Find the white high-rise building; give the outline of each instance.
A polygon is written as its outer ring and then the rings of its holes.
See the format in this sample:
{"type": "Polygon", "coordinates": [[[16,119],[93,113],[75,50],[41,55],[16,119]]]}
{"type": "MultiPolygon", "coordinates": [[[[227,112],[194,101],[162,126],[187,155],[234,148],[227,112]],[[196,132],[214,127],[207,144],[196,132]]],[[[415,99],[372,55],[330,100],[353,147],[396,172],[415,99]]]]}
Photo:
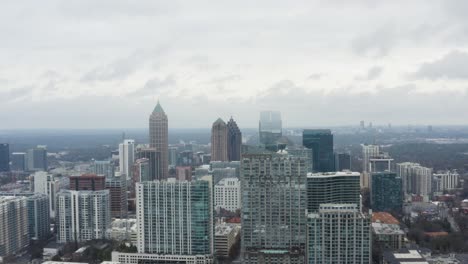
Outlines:
{"type": "Polygon", "coordinates": [[[370,161],[372,157],[377,157],[380,153],[380,147],[377,145],[360,145],[362,146],[363,156],[363,164],[361,178],[360,182],[361,188],[369,188],[369,182],[371,169],[370,166],[370,161]]]}
{"type": "Polygon", "coordinates": [[[238,178],[225,178],[218,182],[215,186],[215,205],[216,209],[222,208],[234,212],[241,208],[241,187],[240,182],[238,178]]]}
{"type": "Polygon", "coordinates": [[[60,182],[55,179],[53,175],[43,171],[40,171],[33,174],[34,182],[34,192],[39,193],[46,194],[49,199],[49,214],[51,218],[55,218],[56,202],[56,195],[60,189],[60,182]]]}
{"type": "Polygon", "coordinates": [[[57,240],[59,243],[74,242],[82,242],[94,239],[105,239],[107,235],[107,229],[110,228],[111,222],[109,190],[93,191],[78,191],[62,190],[57,195],[57,214],[56,223],[58,232],[57,235],[57,240]]]}
{"type": "Polygon", "coordinates": [[[406,162],[402,163],[397,163],[397,171],[398,175],[402,178],[403,184],[402,183],[404,194],[414,194],[423,196],[428,198],[432,191],[432,172],[433,172],[431,168],[424,167],[417,163],[406,162]]]}
{"type": "Polygon", "coordinates": [[[372,263],[371,253],[372,255],[371,224],[370,215],[366,215],[361,212],[356,204],[321,204],[318,211],[308,215],[308,264],[331,263],[372,263]]]}
{"type": "Polygon", "coordinates": [[[29,245],[28,218],[27,198],[19,196],[0,196],[0,257],[11,255],[18,253],[29,245]]]}
{"type": "Polygon", "coordinates": [[[131,139],[125,139],[123,143],[119,144],[119,160],[120,172],[121,174],[125,174],[127,178],[127,180],[131,179],[131,172],[134,160],[135,160],[135,141],[131,139]]]}
{"type": "Polygon", "coordinates": [[[169,255],[175,260],[185,261],[188,256],[200,256],[204,261],[195,263],[211,263],[204,260],[212,260],[214,248],[213,227],[213,212],[211,184],[207,181],[200,180],[196,181],[158,181],[137,183],[137,199],[138,253],[153,254],[155,260],[166,260],[169,255]]]}
{"type": "Polygon", "coordinates": [[[434,185],[433,187],[434,191],[439,192],[443,192],[443,191],[456,189],[458,187],[459,179],[459,175],[457,171],[447,171],[443,172],[437,173],[433,175],[434,185]]]}

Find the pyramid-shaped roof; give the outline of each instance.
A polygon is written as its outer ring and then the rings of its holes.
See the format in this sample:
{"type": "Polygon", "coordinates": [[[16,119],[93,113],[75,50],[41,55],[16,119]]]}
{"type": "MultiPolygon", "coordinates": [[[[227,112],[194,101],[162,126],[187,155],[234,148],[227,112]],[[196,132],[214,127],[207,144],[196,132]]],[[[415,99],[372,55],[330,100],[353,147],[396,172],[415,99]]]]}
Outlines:
{"type": "Polygon", "coordinates": [[[154,109],[153,112],[154,113],[165,113],[163,109],[160,104],[159,100],[158,100],[157,104],[154,109]]]}

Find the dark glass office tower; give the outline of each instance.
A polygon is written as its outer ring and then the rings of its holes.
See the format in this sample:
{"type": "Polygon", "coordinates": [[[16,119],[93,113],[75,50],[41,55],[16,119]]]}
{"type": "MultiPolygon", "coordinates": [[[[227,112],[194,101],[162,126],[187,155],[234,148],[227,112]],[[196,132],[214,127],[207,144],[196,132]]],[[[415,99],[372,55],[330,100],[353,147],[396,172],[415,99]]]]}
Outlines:
{"type": "Polygon", "coordinates": [[[231,161],[240,161],[241,152],[242,136],[241,132],[233,118],[231,117],[227,124],[228,132],[227,144],[228,156],[228,160],[231,161]]]}
{"type": "Polygon", "coordinates": [[[335,153],[335,170],[338,171],[351,170],[351,157],[349,153],[335,153]]]}
{"type": "Polygon", "coordinates": [[[402,202],[403,198],[402,187],[402,178],[395,173],[391,172],[380,172],[376,173],[371,173],[371,206],[374,211],[395,211],[400,212],[402,209],[402,202]]]}
{"type": "Polygon", "coordinates": [[[10,159],[9,148],[9,144],[5,143],[0,143],[0,172],[2,172],[9,171],[10,169],[9,165],[10,159]]]}
{"type": "Polygon", "coordinates": [[[303,131],[303,146],[307,148],[312,149],[313,153],[313,162],[312,167],[314,172],[331,172],[335,171],[334,161],[333,142],[333,135],[329,129],[307,129],[303,131]]]}

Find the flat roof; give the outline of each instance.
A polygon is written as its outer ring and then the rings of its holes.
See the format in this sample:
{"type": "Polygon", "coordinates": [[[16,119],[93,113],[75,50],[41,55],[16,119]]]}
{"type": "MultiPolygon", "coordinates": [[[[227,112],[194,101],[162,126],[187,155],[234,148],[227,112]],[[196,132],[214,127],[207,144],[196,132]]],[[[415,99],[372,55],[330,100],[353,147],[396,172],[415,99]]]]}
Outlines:
{"type": "Polygon", "coordinates": [[[307,173],[307,178],[319,178],[330,177],[349,176],[358,176],[362,175],[358,172],[346,171],[342,171],[338,172],[331,172],[313,173],[307,173]]]}

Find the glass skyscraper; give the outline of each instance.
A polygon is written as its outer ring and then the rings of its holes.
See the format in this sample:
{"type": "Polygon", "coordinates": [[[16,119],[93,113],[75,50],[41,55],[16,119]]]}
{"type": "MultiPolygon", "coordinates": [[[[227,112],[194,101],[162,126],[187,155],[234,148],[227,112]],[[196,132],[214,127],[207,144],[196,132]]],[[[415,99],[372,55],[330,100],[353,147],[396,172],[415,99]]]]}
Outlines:
{"type": "Polygon", "coordinates": [[[313,153],[313,162],[312,167],[314,172],[331,172],[335,171],[334,161],[333,142],[333,135],[329,129],[307,129],[303,131],[303,146],[307,148],[312,149],[313,153]]]}
{"type": "Polygon", "coordinates": [[[9,166],[10,161],[9,144],[4,143],[0,143],[0,172],[2,172],[9,171],[10,169],[10,164],[9,166]]]}
{"type": "Polygon", "coordinates": [[[402,185],[402,178],[395,173],[389,172],[381,172],[377,173],[371,173],[371,208],[375,211],[396,211],[398,212],[402,210],[402,202],[403,198],[402,185]]]}
{"type": "Polygon", "coordinates": [[[277,140],[282,137],[282,123],[281,116],[280,112],[276,111],[260,111],[259,132],[259,138],[260,144],[266,146],[275,145],[277,140]]]}
{"type": "Polygon", "coordinates": [[[265,152],[244,154],[241,163],[242,222],[242,263],[305,263],[306,236],[307,224],[305,212],[306,206],[306,177],[307,173],[306,158],[265,152]]]}

